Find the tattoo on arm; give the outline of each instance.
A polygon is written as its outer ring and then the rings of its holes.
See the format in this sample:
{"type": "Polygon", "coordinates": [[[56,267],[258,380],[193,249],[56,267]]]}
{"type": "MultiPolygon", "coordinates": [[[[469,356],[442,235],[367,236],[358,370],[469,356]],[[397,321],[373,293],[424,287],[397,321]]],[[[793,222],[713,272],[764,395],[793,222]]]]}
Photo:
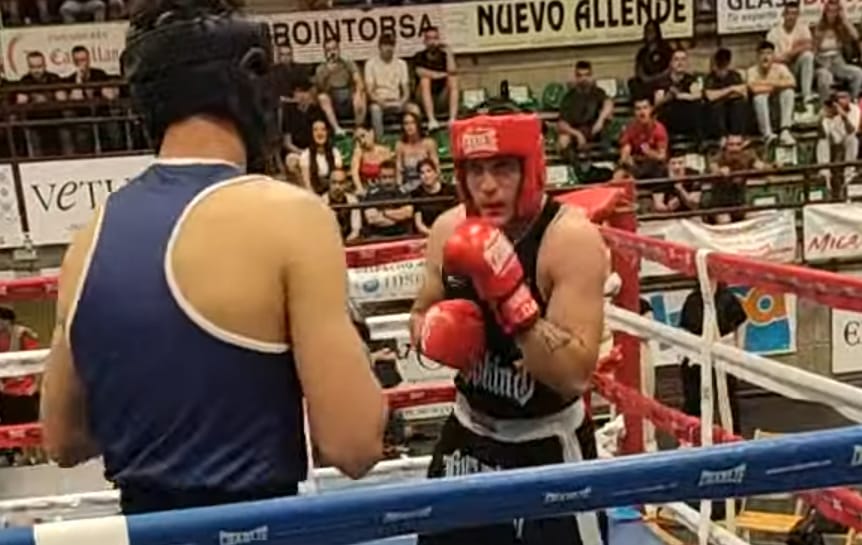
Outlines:
{"type": "Polygon", "coordinates": [[[553,353],[569,345],[573,337],[571,333],[560,327],[546,320],[540,320],[536,325],[534,330],[544,344],[549,353],[553,353]]]}

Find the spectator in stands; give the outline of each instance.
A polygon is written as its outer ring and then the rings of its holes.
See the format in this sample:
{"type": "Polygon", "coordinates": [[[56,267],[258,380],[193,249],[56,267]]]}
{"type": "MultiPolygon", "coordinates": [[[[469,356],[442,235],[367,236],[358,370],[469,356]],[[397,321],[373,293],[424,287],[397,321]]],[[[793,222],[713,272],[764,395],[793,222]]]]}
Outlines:
{"type": "Polygon", "coordinates": [[[747,80],[750,92],[753,96],[752,100],[759,131],[769,145],[776,137],[771,123],[772,104],[777,100],[779,112],[779,119],[780,143],[789,147],[796,143],[790,131],[792,124],[795,99],[796,80],[786,65],[774,62],[775,47],[771,42],[763,41],[758,45],[758,62],[747,70],[747,80]]]}
{"type": "Polygon", "coordinates": [[[443,183],[437,165],[428,158],[419,163],[421,178],[421,184],[412,194],[413,198],[451,197],[450,202],[430,203],[421,203],[415,205],[415,228],[418,233],[426,236],[430,233],[430,229],[437,217],[456,204],[456,190],[454,185],[443,183]]]}
{"type": "Polygon", "coordinates": [[[667,130],[662,123],[654,119],[651,99],[647,97],[642,97],[635,100],[635,118],[626,128],[621,136],[620,144],[621,152],[620,163],[629,168],[633,176],[638,179],[655,178],[660,178],[665,175],[669,141],[667,130]]]}
{"type": "Polygon", "coordinates": [[[699,143],[702,139],[702,129],[704,125],[701,118],[702,110],[702,89],[694,76],[689,72],[687,51],[678,48],[671,57],[670,71],[656,81],[654,102],[656,109],[657,117],[671,133],[684,135],[695,138],[699,143]]]}
{"type": "Polygon", "coordinates": [[[287,45],[278,46],[276,51],[278,62],[273,67],[270,73],[272,81],[273,87],[283,103],[293,98],[294,88],[297,82],[307,82],[311,80],[311,75],[308,65],[294,62],[292,46],[287,45]]]}
{"type": "MultiPolygon", "coordinates": [[[[725,139],[725,144],[711,163],[712,173],[726,177],[712,183],[708,204],[709,208],[721,208],[740,207],[746,205],[746,193],[747,181],[746,176],[733,176],[734,173],[767,169],[768,165],[757,157],[753,150],[751,150],[742,135],[731,134],[725,139]]],[[[745,212],[718,213],[710,218],[711,222],[718,224],[725,224],[745,219],[745,212]]]]}
{"type": "Polygon", "coordinates": [[[396,144],[395,153],[398,170],[398,184],[405,193],[410,193],[420,185],[421,181],[419,165],[422,160],[429,159],[439,168],[439,160],[435,141],[424,134],[418,114],[407,111],[402,118],[402,133],[400,141],[396,144]]]}
{"type": "MultiPolygon", "coordinates": [[[[76,70],[62,81],[71,85],[67,96],[70,102],[76,101],[113,100],[119,98],[119,90],[115,87],[77,87],[81,85],[110,81],[110,77],[103,69],[91,67],[90,54],[88,49],[80,44],[72,48],[72,58],[76,70]]],[[[76,153],[86,154],[95,152],[95,141],[92,123],[83,123],[72,126],[72,144],[76,153]]],[[[116,122],[96,124],[103,148],[112,149],[118,149],[121,145],[121,126],[116,122]]],[[[110,109],[104,106],[94,108],[85,106],[80,108],[76,108],[72,113],[79,117],[107,117],[111,115],[110,109]]]]}
{"type": "Polygon", "coordinates": [[[284,136],[284,145],[288,153],[297,157],[312,145],[312,125],[314,121],[325,119],[325,115],[320,107],[314,103],[313,87],[310,81],[294,81],[293,102],[284,105],[282,121],[282,132],[284,136]]]}
{"type": "MultiPolygon", "coordinates": [[[[413,220],[413,207],[408,204],[375,208],[366,208],[363,212],[366,227],[365,234],[369,237],[393,237],[406,236],[412,232],[413,220]]],[[[404,194],[399,187],[397,176],[396,165],[391,161],[385,161],[380,168],[380,174],[377,180],[370,185],[366,194],[363,199],[364,202],[375,202],[404,199],[404,194]]]]}
{"type": "Polygon", "coordinates": [[[814,36],[814,46],[818,67],[818,81],[821,97],[828,97],[831,92],[832,85],[836,79],[849,81],[852,99],[858,99],[862,90],[862,68],[849,63],[844,52],[846,48],[852,48],[859,39],[859,35],[853,25],[847,18],[843,8],[838,0],[826,0],[821,18],[815,27],[814,36]]]}
{"type": "Polygon", "coordinates": [[[732,55],[729,49],[721,48],[715,53],[712,63],[712,69],[705,79],[705,96],[711,121],[710,128],[710,136],[724,139],[729,133],[738,134],[744,134],[746,130],[748,115],[747,99],[748,95],[748,88],[739,72],[731,67],[732,55]]]}
{"type": "Polygon", "coordinates": [[[328,191],[330,174],[337,168],[343,168],[342,157],[338,149],[334,148],[328,126],[324,120],[320,119],[312,122],[312,143],[310,147],[304,150],[300,156],[300,164],[304,186],[320,195],[328,191]]]}
{"type": "MultiPolygon", "coordinates": [[[[24,115],[25,119],[40,121],[59,118],[60,110],[50,107],[58,102],[64,102],[68,97],[67,91],[59,90],[53,91],[42,90],[17,92],[15,96],[16,105],[28,105],[28,110],[24,115]]],[[[64,152],[58,127],[46,126],[26,128],[25,132],[31,156],[36,157],[58,155],[64,152]]],[[[39,51],[30,51],[26,57],[28,72],[18,82],[21,86],[58,85],[62,83],[62,78],[58,75],[47,70],[45,56],[39,51]]]]}
{"type": "Polygon", "coordinates": [[[688,179],[692,176],[696,176],[698,172],[692,169],[686,168],[685,155],[675,155],[668,162],[668,176],[671,181],[666,185],[659,187],[652,195],[653,207],[656,212],[662,213],[679,212],[695,210],[700,206],[701,193],[699,183],[688,179]]]}
{"type": "Polygon", "coordinates": [[[425,29],[423,37],[425,49],[415,54],[412,60],[412,64],[418,81],[417,96],[428,120],[428,128],[433,131],[439,127],[435,112],[439,109],[448,109],[448,113],[450,122],[457,118],[459,97],[458,79],[456,75],[457,69],[453,51],[440,41],[439,28],[431,26],[425,29]]]}
{"type": "Polygon", "coordinates": [[[375,139],[376,132],[372,129],[366,128],[360,128],[355,131],[354,136],[355,143],[351,161],[351,176],[357,195],[364,195],[369,184],[379,177],[380,166],[384,161],[393,159],[393,153],[391,149],[384,145],[377,143],[375,139]]]}
{"type": "MultiPolygon", "coordinates": [[[[825,103],[821,111],[820,134],[816,147],[816,159],[818,164],[824,164],[840,161],[857,161],[859,151],[860,107],[851,99],[850,92],[846,84],[837,84],[834,89],[832,94],[825,103]]],[[[845,182],[852,180],[856,174],[856,168],[847,166],[844,173],[845,182]]],[[[831,170],[825,169],[820,172],[828,181],[831,177],[831,170]]]]}
{"type": "Polygon", "coordinates": [[[363,78],[357,66],[354,62],[341,57],[339,42],[336,38],[329,38],[324,43],[325,62],[318,66],[315,75],[315,82],[318,93],[318,101],[336,135],[340,135],[345,133],[338,120],[354,117],[356,126],[361,126],[364,122],[366,114],[367,100],[363,78]]]}
{"type": "MultiPolygon", "coordinates": [[[[358,204],[359,200],[352,188],[343,169],[335,167],[329,177],[329,187],[327,192],[323,194],[323,200],[328,205],[351,205],[358,204]]],[[[354,242],[360,237],[362,225],[361,212],[359,208],[345,208],[334,210],[339,225],[342,237],[345,242],[354,242]]]]}
{"type": "Polygon", "coordinates": [[[643,46],[638,50],[635,61],[635,77],[629,80],[629,90],[633,101],[646,96],[653,100],[657,84],[661,78],[667,74],[670,66],[673,50],[668,42],[664,40],[661,31],[660,25],[657,21],[651,20],[644,24],[643,33],[643,46]]]}
{"type": "MultiPolygon", "coordinates": [[[[60,13],[64,23],[72,23],[90,20],[98,22],[106,20],[106,2],[103,0],[65,0],[60,7],[60,13]]],[[[124,11],[124,4],[122,0],[107,0],[113,10],[120,13],[124,11]]]]}
{"type": "Polygon", "coordinates": [[[581,60],[576,63],[574,73],[574,84],[564,96],[560,104],[557,127],[558,137],[558,151],[572,163],[576,163],[574,154],[576,150],[583,150],[588,143],[600,140],[607,123],[613,117],[614,105],[613,101],[595,82],[592,71],[592,66],[589,61],[581,60]]]}
{"type": "Polygon", "coordinates": [[[816,100],[813,90],[813,85],[815,73],[815,62],[812,36],[808,26],[805,22],[800,22],[800,6],[797,0],[789,0],[784,6],[782,20],[767,33],[766,40],[775,45],[775,61],[786,65],[794,74],[800,86],[804,102],[812,102],[816,100]]]}
{"type": "MultiPolygon", "coordinates": [[[[744,346],[743,334],[738,330],[748,320],[745,310],[735,294],[723,283],[711,280],[711,288],[713,292],[716,318],[720,340],[724,343],[740,347],[744,346]]],[[[683,394],[683,410],[686,414],[701,418],[701,366],[692,362],[686,357],[681,361],[680,372],[683,394]]],[[[686,298],[679,316],[679,327],[695,335],[702,336],[704,306],[701,291],[698,286],[686,298]]],[[[726,374],[727,388],[734,433],[741,434],[741,428],[738,398],[738,379],[730,374],[726,374]]],[[[718,392],[715,382],[717,376],[713,374],[713,391],[718,392]]]]}
{"type": "Polygon", "coordinates": [[[403,60],[395,57],[395,51],[396,39],[394,34],[389,32],[383,32],[379,41],[379,56],[370,58],[365,64],[365,83],[368,95],[371,122],[376,134],[384,135],[384,116],[391,114],[403,114],[410,95],[410,84],[407,63],[403,60]]]}

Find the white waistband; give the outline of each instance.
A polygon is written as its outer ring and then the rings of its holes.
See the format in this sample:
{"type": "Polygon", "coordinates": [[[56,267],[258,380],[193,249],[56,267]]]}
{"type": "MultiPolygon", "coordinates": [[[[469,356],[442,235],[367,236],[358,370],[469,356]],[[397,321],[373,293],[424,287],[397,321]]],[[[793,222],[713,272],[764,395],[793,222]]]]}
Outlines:
{"type": "MultiPolygon", "coordinates": [[[[559,439],[562,452],[562,462],[577,462],[584,459],[576,432],[585,420],[585,407],[582,399],[578,399],[573,404],[559,412],[545,417],[526,419],[498,419],[475,411],[464,396],[458,393],[456,399],[453,412],[461,425],[478,435],[499,441],[517,443],[554,437],[559,439]]],[[[575,513],[582,544],[587,545],[603,545],[598,522],[595,512],[575,513]]]]}
{"type": "Polygon", "coordinates": [[[466,398],[460,392],[456,397],[454,408],[454,415],[463,426],[478,435],[506,442],[523,442],[561,436],[572,436],[584,421],[585,413],[583,401],[579,399],[568,407],[556,413],[543,417],[524,419],[501,419],[489,416],[473,409],[466,398]]]}

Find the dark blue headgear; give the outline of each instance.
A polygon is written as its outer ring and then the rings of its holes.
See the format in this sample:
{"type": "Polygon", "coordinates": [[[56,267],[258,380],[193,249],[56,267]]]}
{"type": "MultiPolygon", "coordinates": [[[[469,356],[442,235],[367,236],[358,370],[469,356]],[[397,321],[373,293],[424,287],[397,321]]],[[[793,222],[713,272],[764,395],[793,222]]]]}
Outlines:
{"type": "Polygon", "coordinates": [[[277,115],[278,101],[268,77],[272,62],[272,44],[267,24],[245,19],[239,11],[236,0],[145,0],[139,13],[132,13],[125,48],[120,61],[128,81],[133,107],[142,118],[154,144],[159,147],[168,125],[197,114],[211,114],[230,119],[237,125],[246,146],[249,171],[262,172],[265,163],[277,148],[278,136],[277,115]]]}

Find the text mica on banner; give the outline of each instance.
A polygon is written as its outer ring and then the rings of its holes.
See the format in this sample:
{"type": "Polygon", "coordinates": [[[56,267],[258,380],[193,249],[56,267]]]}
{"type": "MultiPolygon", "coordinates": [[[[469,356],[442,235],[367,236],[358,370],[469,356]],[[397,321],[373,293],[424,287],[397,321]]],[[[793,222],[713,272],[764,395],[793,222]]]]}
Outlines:
{"type": "MultiPolygon", "coordinates": [[[[780,22],[782,12],[787,0],[717,0],[717,16],[718,30],[720,34],[726,34],[760,32],[766,31],[780,22]]],[[[821,16],[824,0],[800,0],[801,20],[809,24],[815,24],[821,16]]],[[[841,0],[845,12],[850,22],[859,22],[862,18],[862,0],[841,0]]]]}
{"type": "MultiPolygon", "coordinates": [[[[692,37],[694,28],[694,0],[498,0],[485,2],[463,2],[429,6],[389,7],[298,12],[255,17],[269,23],[275,44],[292,46],[295,60],[299,62],[320,62],[323,58],[323,42],[331,37],[339,40],[343,57],[354,60],[365,60],[377,54],[379,37],[385,31],[397,36],[397,54],[405,58],[423,49],[422,36],[424,30],[432,26],[438,27],[444,40],[456,54],[617,43],[641,40],[643,24],[651,18],[659,22],[666,37],[675,38],[692,37]]],[[[26,54],[32,51],[41,51],[46,57],[48,70],[65,77],[74,72],[70,49],[81,44],[90,50],[93,65],[115,75],[120,73],[119,60],[125,41],[126,22],[108,22],[91,24],[47,26],[2,29],[0,33],[7,78],[17,80],[26,73],[26,54]]]]}
{"type": "Polygon", "coordinates": [[[807,261],[817,261],[833,259],[862,257],[862,203],[833,203],[825,204],[806,205],[803,209],[804,256],[807,261]]]}

